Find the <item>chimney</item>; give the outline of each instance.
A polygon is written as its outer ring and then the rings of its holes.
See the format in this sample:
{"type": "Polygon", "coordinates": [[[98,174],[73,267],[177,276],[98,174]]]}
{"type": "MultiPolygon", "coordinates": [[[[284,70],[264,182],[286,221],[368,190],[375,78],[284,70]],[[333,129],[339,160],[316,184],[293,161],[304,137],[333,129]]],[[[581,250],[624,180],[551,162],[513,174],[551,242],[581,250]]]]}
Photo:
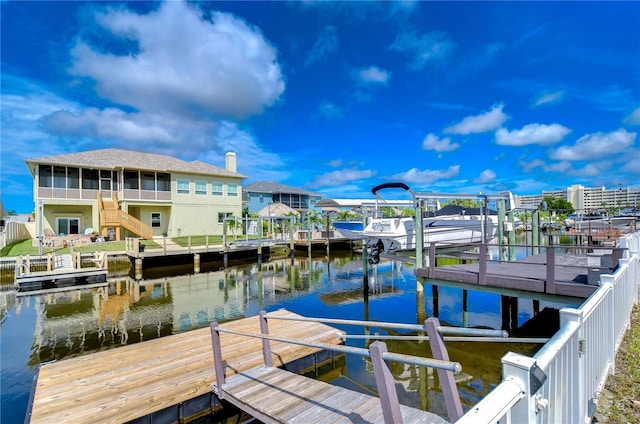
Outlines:
{"type": "Polygon", "coordinates": [[[225,169],[232,172],[237,172],[236,169],[236,154],[233,152],[227,152],[225,156],[225,169]]]}

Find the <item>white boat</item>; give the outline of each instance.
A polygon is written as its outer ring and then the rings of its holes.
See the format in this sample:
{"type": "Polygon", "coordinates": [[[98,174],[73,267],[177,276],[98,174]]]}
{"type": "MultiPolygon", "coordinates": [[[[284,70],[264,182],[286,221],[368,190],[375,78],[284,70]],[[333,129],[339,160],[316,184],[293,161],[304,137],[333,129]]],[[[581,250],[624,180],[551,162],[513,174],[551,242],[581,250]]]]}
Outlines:
{"type": "MultiPolygon", "coordinates": [[[[497,216],[493,215],[484,216],[480,215],[446,215],[431,218],[427,217],[423,218],[423,240],[426,247],[435,242],[437,247],[456,244],[462,244],[477,243],[490,240],[496,237],[498,229],[497,216]]],[[[385,251],[414,249],[416,245],[416,226],[414,217],[400,217],[398,218],[381,218],[373,219],[362,232],[362,238],[368,241],[367,245],[379,247],[378,240],[382,241],[385,251]]]]}
{"type": "MultiPolygon", "coordinates": [[[[423,216],[423,240],[426,247],[433,243],[437,246],[447,246],[457,244],[477,243],[493,239],[498,234],[498,215],[491,215],[478,208],[465,208],[454,205],[449,205],[435,213],[435,216],[423,216]]],[[[367,246],[373,249],[375,254],[384,252],[413,249],[416,247],[416,222],[414,217],[392,217],[390,218],[372,218],[362,232],[362,238],[367,241],[367,246]]],[[[379,198],[378,191],[384,188],[401,188],[413,193],[409,187],[402,183],[389,183],[373,187],[372,192],[379,198]]]]}
{"type": "Polygon", "coordinates": [[[349,221],[334,221],[332,224],[335,229],[345,238],[353,240],[362,240],[363,224],[362,220],[351,220],[349,221]]]}

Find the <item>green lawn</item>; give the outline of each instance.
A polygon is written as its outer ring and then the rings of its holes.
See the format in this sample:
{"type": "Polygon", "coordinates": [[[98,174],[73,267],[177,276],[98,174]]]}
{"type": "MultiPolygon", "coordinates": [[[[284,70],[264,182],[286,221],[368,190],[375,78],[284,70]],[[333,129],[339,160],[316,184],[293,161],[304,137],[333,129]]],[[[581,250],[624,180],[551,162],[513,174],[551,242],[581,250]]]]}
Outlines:
{"type": "MultiPolygon", "coordinates": [[[[38,247],[32,245],[32,239],[27,239],[29,240],[18,241],[7,246],[0,251],[0,256],[4,257],[8,257],[24,255],[38,255],[39,251],[38,247]]],[[[96,243],[74,247],[74,250],[79,252],[114,251],[125,251],[125,241],[115,241],[113,242],[96,243]]],[[[60,254],[69,253],[69,247],[61,247],[52,249],[51,247],[43,247],[43,254],[54,252],[60,254]]]]}
{"type": "MultiPolygon", "coordinates": [[[[203,236],[191,236],[191,246],[205,246],[207,243],[206,236],[202,235],[203,236]]],[[[177,237],[170,239],[175,243],[183,247],[188,247],[189,243],[189,236],[184,236],[182,237],[177,237]]],[[[208,241],[209,245],[220,244],[222,243],[222,236],[212,235],[208,235],[208,241]]]]}
{"type": "MultiPolygon", "coordinates": [[[[25,255],[38,255],[39,247],[31,245],[33,240],[29,239],[13,243],[0,251],[0,257],[9,257],[25,255]]],[[[95,243],[73,247],[76,252],[116,251],[125,251],[125,241],[114,241],[112,242],[95,243]]],[[[159,243],[154,240],[140,240],[146,249],[158,249],[162,248],[162,243],[159,239],[159,243]]],[[[69,253],[69,247],[61,247],[53,249],[50,247],[43,247],[43,254],[54,252],[60,254],[69,253]]],[[[206,246],[206,240],[205,236],[191,236],[191,246],[206,246]]],[[[170,239],[175,243],[184,247],[188,247],[188,236],[170,239]]],[[[222,244],[222,236],[215,235],[208,236],[209,245],[222,244]]],[[[229,241],[233,240],[232,236],[227,238],[229,241]]]]}

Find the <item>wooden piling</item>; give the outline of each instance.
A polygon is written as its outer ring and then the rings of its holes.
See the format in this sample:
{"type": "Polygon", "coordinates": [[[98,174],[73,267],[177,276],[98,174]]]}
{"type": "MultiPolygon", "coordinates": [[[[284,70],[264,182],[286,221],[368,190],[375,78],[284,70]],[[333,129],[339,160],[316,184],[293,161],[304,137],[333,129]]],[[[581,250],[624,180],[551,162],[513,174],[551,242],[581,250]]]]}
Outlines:
{"type": "Polygon", "coordinates": [[[142,279],[142,259],[140,258],[136,258],[135,261],[135,279],[138,280],[142,279]]]}

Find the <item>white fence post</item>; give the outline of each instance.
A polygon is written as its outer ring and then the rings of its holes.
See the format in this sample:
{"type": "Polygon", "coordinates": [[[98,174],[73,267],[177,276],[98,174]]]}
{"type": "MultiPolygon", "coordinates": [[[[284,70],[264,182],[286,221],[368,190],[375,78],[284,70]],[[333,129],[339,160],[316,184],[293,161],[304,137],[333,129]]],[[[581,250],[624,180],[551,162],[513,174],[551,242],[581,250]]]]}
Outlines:
{"type": "Polygon", "coordinates": [[[532,375],[532,371],[535,367],[538,370],[535,359],[517,353],[509,352],[502,358],[503,368],[503,380],[513,380],[517,384],[524,389],[524,397],[512,407],[509,423],[532,423],[537,421],[536,417],[538,410],[538,404],[543,405],[540,398],[536,398],[535,394],[541,386],[539,378],[532,375]]]}
{"type": "MultiPolygon", "coordinates": [[[[569,359],[565,365],[571,369],[567,374],[568,376],[567,381],[572,381],[576,386],[568,388],[571,393],[566,399],[570,399],[569,404],[575,404],[573,416],[579,416],[577,422],[584,423],[587,416],[586,399],[589,386],[593,385],[593,382],[587,380],[587,373],[585,364],[587,355],[586,346],[599,341],[589,339],[585,334],[585,325],[584,312],[582,309],[564,308],[560,311],[560,328],[572,322],[578,327],[577,338],[577,350],[569,349],[569,359]],[[575,356],[570,354],[574,352],[578,353],[575,356]]],[[[596,374],[596,381],[601,370],[592,368],[589,371],[596,374]]],[[[606,328],[609,327],[604,321],[599,325],[606,328]]],[[[594,346],[589,346],[593,349],[594,346]]]]}

